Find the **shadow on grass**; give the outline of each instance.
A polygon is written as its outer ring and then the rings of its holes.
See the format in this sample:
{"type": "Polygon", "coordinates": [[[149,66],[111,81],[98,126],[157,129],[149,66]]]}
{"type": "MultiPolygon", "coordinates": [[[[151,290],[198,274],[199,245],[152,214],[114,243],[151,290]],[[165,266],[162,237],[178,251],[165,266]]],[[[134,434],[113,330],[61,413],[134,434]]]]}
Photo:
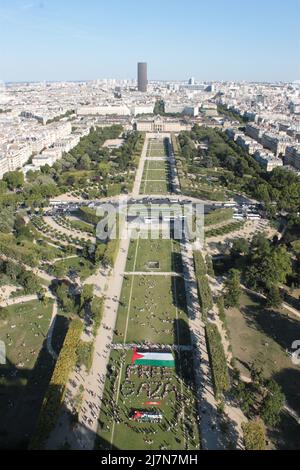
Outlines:
{"type": "Polygon", "coordinates": [[[290,350],[292,344],[295,340],[300,339],[300,321],[290,316],[286,313],[270,309],[265,308],[263,301],[259,301],[253,294],[248,294],[251,300],[255,301],[255,305],[248,305],[241,310],[243,313],[248,325],[249,326],[258,330],[270,337],[280,345],[284,349],[290,350]]]}
{"type": "Polygon", "coordinates": [[[29,443],[32,434],[35,428],[42,402],[54,369],[55,362],[47,351],[45,341],[34,367],[32,370],[18,369],[11,363],[6,364],[4,372],[1,365],[0,369],[1,374],[5,381],[0,388],[1,410],[0,433],[0,449],[26,449],[29,443]]]}
{"type": "MultiPolygon", "coordinates": [[[[1,414],[0,427],[0,449],[26,449],[28,445],[35,428],[42,403],[54,369],[55,364],[54,360],[47,350],[46,339],[45,339],[34,366],[33,369],[20,369],[8,361],[6,365],[0,367],[1,380],[0,391],[0,410],[1,414]]],[[[67,318],[58,316],[56,319],[53,335],[53,341],[52,345],[56,352],[59,352],[63,343],[67,329],[67,318]]]]}

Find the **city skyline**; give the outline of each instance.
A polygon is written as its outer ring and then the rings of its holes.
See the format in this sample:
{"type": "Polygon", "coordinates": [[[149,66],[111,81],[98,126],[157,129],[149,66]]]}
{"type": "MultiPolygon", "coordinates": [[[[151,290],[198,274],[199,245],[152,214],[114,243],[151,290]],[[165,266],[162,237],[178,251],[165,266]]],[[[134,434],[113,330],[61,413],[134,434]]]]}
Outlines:
{"type": "Polygon", "coordinates": [[[190,1],[188,9],[184,9],[179,1],[167,1],[162,5],[156,0],[150,5],[141,5],[135,0],[124,3],[117,0],[108,3],[91,0],[84,3],[78,1],[68,2],[48,1],[2,0],[0,8],[0,38],[5,45],[0,68],[0,79],[6,82],[31,81],[79,81],[108,78],[125,79],[135,79],[136,61],[146,61],[149,65],[149,80],[184,80],[191,76],[200,81],[246,81],[269,82],[282,81],[291,82],[300,79],[299,54],[299,34],[300,12],[298,0],[289,0],[283,4],[278,0],[273,3],[253,1],[249,12],[243,4],[234,0],[224,3],[219,0],[210,5],[203,2],[190,1]]]}

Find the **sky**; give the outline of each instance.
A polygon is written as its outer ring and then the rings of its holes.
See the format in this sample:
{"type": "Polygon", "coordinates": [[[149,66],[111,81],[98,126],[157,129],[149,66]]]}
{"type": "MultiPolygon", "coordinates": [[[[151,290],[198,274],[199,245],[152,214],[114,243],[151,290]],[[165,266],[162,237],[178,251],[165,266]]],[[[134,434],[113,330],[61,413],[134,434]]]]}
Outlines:
{"type": "Polygon", "coordinates": [[[300,80],[300,0],[91,0],[0,0],[0,81],[30,81],[91,80],[105,78],[130,79],[136,77],[136,64],[139,60],[148,62],[149,80],[183,80],[193,76],[197,80],[293,81],[300,80]]]}

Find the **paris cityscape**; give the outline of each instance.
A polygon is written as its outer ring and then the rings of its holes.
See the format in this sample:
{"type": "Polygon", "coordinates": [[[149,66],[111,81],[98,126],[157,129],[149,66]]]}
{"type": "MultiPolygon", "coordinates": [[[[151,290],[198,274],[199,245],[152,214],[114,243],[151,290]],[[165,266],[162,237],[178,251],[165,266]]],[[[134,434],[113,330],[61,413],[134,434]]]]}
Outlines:
{"type": "MultiPolygon", "coordinates": [[[[166,460],[164,464],[195,464],[200,451],[294,451],[300,449],[300,100],[299,31],[300,7],[297,1],[276,2],[265,24],[237,0],[218,1],[218,17],[212,17],[213,6],[192,0],[189,8],[176,0],[139,7],[137,0],[39,2],[5,1],[0,2],[1,38],[9,44],[0,62],[0,431],[0,450],[50,451],[94,451],[106,460],[101,463],[134,466],[135,459],[113,457],[115,451],[146,451],[152,466],[162,463],[151,459],[151,453],[166,457],[169,451],[176,451],[182,460],[166,460]],[[257,20],[257,43],[243,32],[257,20]],[[284,39],[275,28],[280,17],[284,20],[284,39]],[[239,25],[230,37],[222,35],[233,23],[239,25]],[[203,32],[196,31],[198,16],[202,14],[203,32]],[[223,59],[231,46],[234,61],[223,59]],[[170,23],[162,30],[167,13],[170,23]],[[176,40],[176,28],[184,28],[176,40]]],[[[269,2],[263,1],[262,8],[268,10],[269,2]]]]}

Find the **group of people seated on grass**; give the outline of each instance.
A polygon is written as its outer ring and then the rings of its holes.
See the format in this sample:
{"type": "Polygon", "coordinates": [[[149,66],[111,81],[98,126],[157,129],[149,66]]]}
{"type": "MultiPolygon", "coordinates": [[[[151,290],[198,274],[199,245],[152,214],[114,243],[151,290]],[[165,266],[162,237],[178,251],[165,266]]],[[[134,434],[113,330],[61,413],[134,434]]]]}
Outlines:
{"type": "MultiPolygon", "coordinates": [[[[198,423],[193,395],[190,391],[184,390],[178,375],[174,374],[174,369],[159,367],[145,367],[138,365],[131,364],[126,366],[125,375],[125,379],[121,385],[118,405],[111,398],[112,396],[117,397],[118,380],[116,379],[120,369],[120,364],[125,365],[126,359],[126,353],[121,358],[121,363],[118,361],[113,361],[111,367],[113,374],[110,382],[112,386],[109,393],[104,398],[102,412],[105,417],[106,424],[101,419],[100,424],[103,432],[111,432],[111,423],[124,424],[132,431],[136,433],[145,435],[144,440],[145,444],[152,445],[156,435],[162,432],[172,433],[178,442],[185,441],[187,448],[189,442],[195,446],[197,439],[197,431],[198,423]],[[148,423],[147,426],[131,422],[129,418],[129,413],[136,403],[136,397],[141,397],[141,404],[144,403],[143,399],[165,401],[165,405],[169,408],[172,403],[171,419],[165,415],[163,421],[159,423],[148,423]]],[[[165,439],[161,444],[161,449],[167,449],[169,445],[165,439]]]]}

